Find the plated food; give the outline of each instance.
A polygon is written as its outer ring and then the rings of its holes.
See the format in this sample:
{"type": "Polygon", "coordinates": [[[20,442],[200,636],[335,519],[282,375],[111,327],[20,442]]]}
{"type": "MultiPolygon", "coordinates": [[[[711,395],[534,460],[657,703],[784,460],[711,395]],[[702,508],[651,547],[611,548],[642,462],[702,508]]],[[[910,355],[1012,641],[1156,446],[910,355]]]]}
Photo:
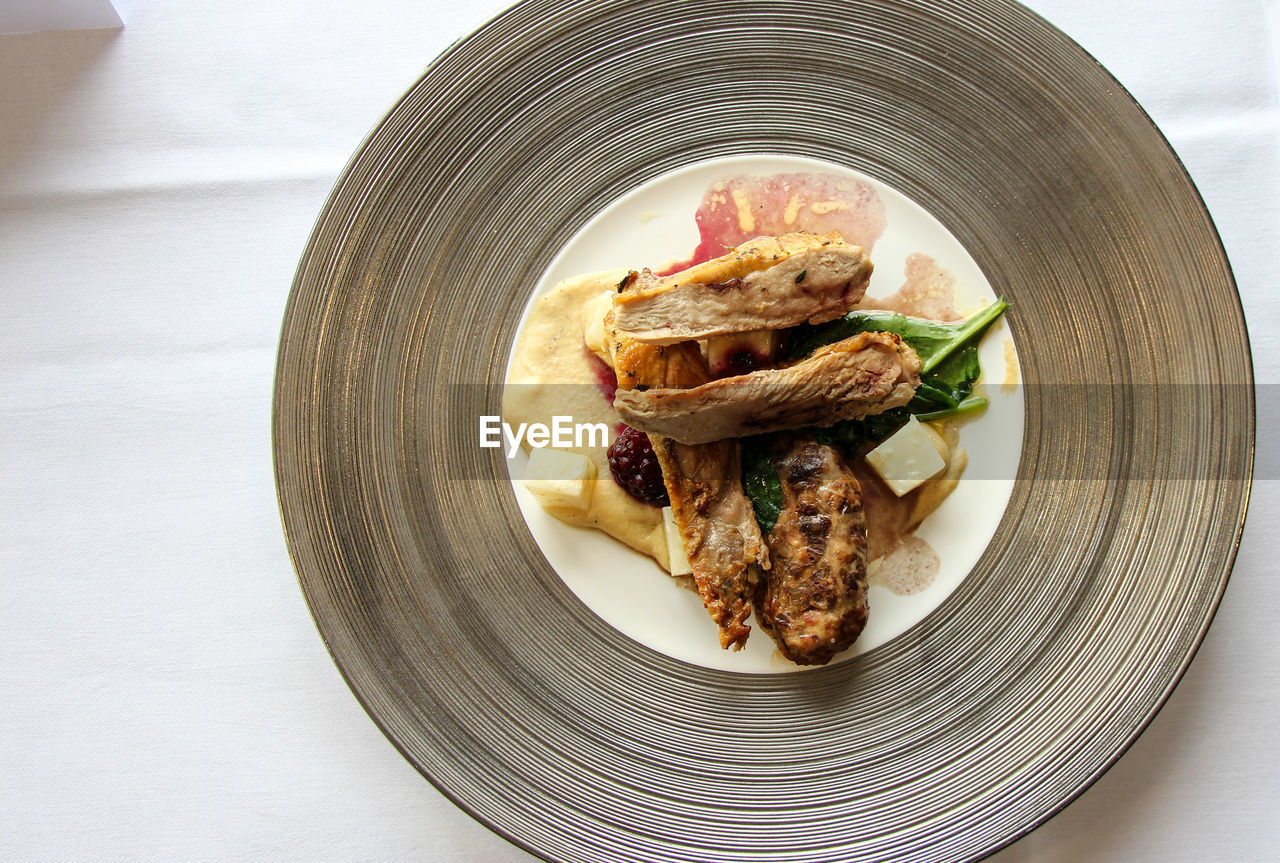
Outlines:
{"type": "Polygon", "coordinates": [[[532,450],[525,484],[548,512],[568,523],[597,528],[651,558],[699,595],[725,649],[746,644],[752,615],[787,660],[800,665],[824,664],[854,644],[867,620],[869,575],[888,569],[881,583],[911,590],[930,582],[938,556],[914,530],[954,489],[968,457],[958,445],[958,425],[986,403],[974,390],[980,371],[976,343],[1007,306],[995,302],[965,318],[957,314],[949,275],[923,254],[910,257],[905,284],[889,298],[866,297],[874,266],[870,249],[884,228],[883,209],[874,190],[841,176],[798,172],[726,178],[710,186],[697,213],[703,239],[691,258],[662,267],[608,270],[564,280],[534,303],[513,356],[504,408],[508,421],[531,425],[558,416],[613,429],[611,444],[532,450]],[[797,230],[741,237],[762,226],[797,230]],[[855,232],[866,246],[846,239],[841,229],[855,232]]]}
{"type": "MultiPolygon", "coordinates": [[[[607,854],[649,860],[825,857],[851,860],[980,859],[1039,826],[1107,770],[1150,721],[1188,666],[1222,596],[1243,521],[1253,437],[1247,341],[1228,265],[1193,185],[1149,119],[1087,52],[1015,3],[984,6],[985,15],[944,15],[922,2],[836,7],[729,7],[692,19],[680,4],[526,6],[498,18],[435,64],[364,145],[326,205],[299,270],[282,337],[275,420],[277,472],[291,553],[321,634],[362,704],[416,768],[479,821],[543,858],[575,862],[607,854]],[[724,246],[794,231],[838,231],[876,263],[867,294],[889,300],[909,283],[917,317],[950,322],[1016,289],[1018,319],[993,325],[980,347],[989,406],[957,432],[969,459],[962,481],[910,536],[937,551],[938,575],[924,590],[884,587],[888,560],[922,549],[905,540],[876,565],[877,511],[913,504],[862,482],[868,529],[868,623],[854,645],[814,673],[783,659],[758,626],[742,650],[723,650],[699,595],[612,536],[553,518],[525,489],[523,457],[475,448],[477,415],[502,412],[493,390],[518,372],[512,348],[537,327],[556,284],[586,274],[702,260],[696,212],[702,192],[720,177],[810,171],[849,175],[832,157],[873,170],[885,231],[872,243],[851,225],[786,224],[787,199],[724,246]],[[1015,336],[1027,387],[1006,387],[1005,352],[1015,336]],[[931,281],[945,294],[954,279],[954,310],[925,310],[931,281]],[[781,59],[772,75],[750,60],[765,48],[781,59]],[[671,122],[648,136],[656,105],[671,122]],[[1065,377],[1101,386],[1058,388],[1065,377]]],[[[604,403],[588,363],[562,366],[585,376],[545,387],[552,416],[604,403]]],[[[580,309],[561,301],[561,317],[543,335],[578,339],[580,309]]],[[[612,492],[652,514],[604,473],[593,481],[593,498],[612,492]]],[[[726,186],[720,222],[738,226],[732,186],[726,186]]]]}

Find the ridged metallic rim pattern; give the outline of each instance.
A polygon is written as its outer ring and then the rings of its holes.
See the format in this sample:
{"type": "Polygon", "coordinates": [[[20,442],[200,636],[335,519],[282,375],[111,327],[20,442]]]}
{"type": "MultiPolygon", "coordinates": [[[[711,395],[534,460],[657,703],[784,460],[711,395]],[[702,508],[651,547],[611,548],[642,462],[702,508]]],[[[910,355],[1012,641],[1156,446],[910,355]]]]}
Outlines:
{"type": "Polygon", "coordinates": [[[1244,521],[1254,450],[1252,372],[1243,318],[1228,263],[1203,204],[1169,146],[1121,86],[1076,44],[1024,8],[1006,0],[708,0],[697,5],[671,0],[527,0],[442,54],[366,140],[331,194],[299,266],[280,343],[273,430],[280,507],[295,565],[321,634],[358,699],[407,759],[457,804],[518,845],[553,861],[929,861],[977,859],[1030,830],[1079,794],[1125,750],[1159,709],[1192,658],[1223,593],[1244,521]],[[904,636],[851,662],[798,675],[734,675],[682,664],[629,641],[590,613],[549,569],[520,518],[499,453],[476,446],[476,417],[497,412],[505,360],[519,312],[550,259],[588,218],[621,194],[670,169],[707,158],[755,153],[805,155],[839,162],[881,179],[923,204],[964,243],[997,290],[1009,297],[1027,390],[1027,416],[1019,482],[995,538],[970,577],[941,608],[904,636]]]}

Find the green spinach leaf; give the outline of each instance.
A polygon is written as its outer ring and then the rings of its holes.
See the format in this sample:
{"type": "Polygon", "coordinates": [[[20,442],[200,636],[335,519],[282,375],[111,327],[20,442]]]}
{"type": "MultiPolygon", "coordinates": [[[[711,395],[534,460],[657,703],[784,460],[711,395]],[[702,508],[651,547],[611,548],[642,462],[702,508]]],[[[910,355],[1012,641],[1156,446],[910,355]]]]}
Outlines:
{"type": "Polygon", "coordinates": [[[743,490],[752,504],[757,522],[763,535],[767,535],[774,527],[780,515],[782,507],[781,483],[776,469],[768,456],[768,435],[741,439],[741,462],[743,490]]]}

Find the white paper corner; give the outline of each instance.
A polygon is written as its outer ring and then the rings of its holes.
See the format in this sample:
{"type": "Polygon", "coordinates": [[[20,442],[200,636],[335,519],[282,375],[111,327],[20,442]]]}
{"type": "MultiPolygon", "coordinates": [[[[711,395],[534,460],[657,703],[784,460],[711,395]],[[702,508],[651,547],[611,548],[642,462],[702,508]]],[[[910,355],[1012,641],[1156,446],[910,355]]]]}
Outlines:
{"type": "Polygon", "coordinates": [[[0,0],[0,35],[62,30],[121,28],[123,23],[111,0],[0,0]]]}

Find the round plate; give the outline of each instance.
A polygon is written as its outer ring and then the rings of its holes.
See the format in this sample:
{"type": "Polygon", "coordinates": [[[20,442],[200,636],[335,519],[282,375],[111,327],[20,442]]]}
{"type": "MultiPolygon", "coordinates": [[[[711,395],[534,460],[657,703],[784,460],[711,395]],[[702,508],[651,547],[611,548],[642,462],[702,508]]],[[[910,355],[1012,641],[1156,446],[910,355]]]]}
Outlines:
{"type": "Polygon", "coordinates": [[[1254,406],[1246,331],[1228,264],[1202,203],[1174,154],[1138,106],[1080,47],[1014,2],[708,0],[576,3],[534,0],[511,9],[439,57],[365,142],[330,197],[300,264],[282,332],[273,425],[279,499],[292,556],[322,636],[358,698],[409,760],[454,801],[510,840],[551,861],[748,861],[960,860],[981,857],[1048,819],[1108,767],[1147,725],[1190,662],[1223,593],[1243,522],[1252,467],[1254,406]],[[818,157],[871,175],[923,205],[963,244],[994,288],[1010,299],[1027,409],[1020,468],[1006,515],[967,579],[917,627],[852,661],[802,674],[737,674],[673,660],[626,637],[583,606],[546,562],[520,516],[501,451],[478,447],[478,416],[497,414],[510,340],[527,297],[560,249],[592,216],[626,192],[676,167],[726,156],[766,154],[818,157]]]}

